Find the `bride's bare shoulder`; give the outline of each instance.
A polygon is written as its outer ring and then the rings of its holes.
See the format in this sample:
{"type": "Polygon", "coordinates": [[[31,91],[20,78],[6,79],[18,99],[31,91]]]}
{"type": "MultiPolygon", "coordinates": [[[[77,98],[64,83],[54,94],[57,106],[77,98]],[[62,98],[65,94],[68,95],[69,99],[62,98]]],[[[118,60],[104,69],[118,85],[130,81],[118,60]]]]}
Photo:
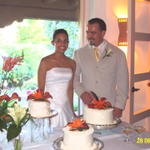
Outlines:
{"type": "Polygon", "coordinates": [[[49,55],[44,57],[40,60],[45,63],[50,61],[53,60],[53,56],[51,55],[49,55]]]}
{"type": "Polygon", "coordinates": [[[74,70],[76,67],[76,62],[72,59],[68,57],[67,56],[68,65],[74,70]]]}
{"type": "Polygon", "coordinates": [[[54,66],[53,57],[52,55],[50,55],[43,57],[41,60],[40,64],[40,68],[46,68],[44,69],[48,70],[54,66]]]}

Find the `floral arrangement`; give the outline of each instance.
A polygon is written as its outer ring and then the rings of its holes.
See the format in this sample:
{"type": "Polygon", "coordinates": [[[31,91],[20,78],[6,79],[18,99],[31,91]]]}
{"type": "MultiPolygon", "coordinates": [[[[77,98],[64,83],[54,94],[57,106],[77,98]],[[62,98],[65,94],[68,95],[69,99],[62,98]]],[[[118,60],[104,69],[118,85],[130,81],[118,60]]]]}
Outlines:
{"type": "Polygon", "coordinates": [[[112,106],[110,102],[105,99],[107,98],[103,97],[98,100],[94,99],[93,99],[91,103],[89,104],[88,105],[89,108],[100,109],[105,109],[113,107],[112,106]]]}
{"type": "Polygon", "coordinates": [[[21,64],[23,60],[23,54],[22,56],[14,57],[16,58],[8,57],[2,57],[4,62],[3,65],[1,74],[0,79],[1,79],[0,88],[0,94],[4,93],[3,94],[7,92],[6,86],[7,88],[8,84],[12,79],[9,78],[11,77],[9,77],[11,73],[13,68],[17,65],[21,65],[21,64]]]}
{"type": "Polygon", "coordinates": [[[20,101],[20,98],[17,93],[13,93],[12,96],[9,97],[9,96],[5,94],[5,95],[0,96],[0,129],[1,131],[6,130],[7,132],[7,137],[8,141],[9,141],[16,137],[20,134],[22,128],[30,118],[30,114],[28,113],[28,109],[26,108],[21,107],[17,102],[20,101]]]}
{"type": "Polygon", "coordinates": [[[17,150],[21,150],[22,145],[20,139],[16,139],[21,136],[20,135],[22,128],[31,118],[27,108],[21,107],[18,103],[21,99],[18,95],[17,93],[12,93],[10,97],[8,94],[9,92],[10,94],[10,89],[8,90],[10,87],[9,84],[14,82],[12,76],[14,72],[13,73],[13,68],[17,65],[21,65],[24,56],[22,52],[22,56],[14,57],[2,57],[4,62],[2,68],[2,69],[0,72],[0,81],[1,79],[0,88],[0,130],[1,132],[5,131],[7,135],[7,140],[9,141],[13,139],[15,139],[14,142],[15,142],[14,149],[17,150]]]}
{"type": "Polygon", "coordinates": [[[30,99],[40,101],[45,101],[49,102],[48,99],[48,98],[52,98],[52,96],[48,93],[50,92],[43,92],[43,90],[37,89],[37,90],[29,95],[28,94],[27,100],[32,100],[30,99]]]}
{"type": "Polygon", "coordinates": [[[106,49],[105,52],[105,56],[104,54],[103,58],[107,57],[110,57],[112,53],[112,50],[110,49],[106,49]]]}
{"type": "Polygon", "coordinates": [[[20,134],[23,126],[31,119],[31,117],[29,113],[27,108],[21,107],[18,103],[21,99],[18,95],[17,93],[13,93],[9,98],[9,96],[5,94],[5,95],[0,96],[0,131],[6,131],[7,135],[7,140],[9,141],[13,139],[15,139],[15,145],[14,149],[17,150],[21,150],[21,144],[22,146],[20,139],[16,139],[20,134]]]}
{"type": "Polygon", "coordinates": [[[80,131],[84,130],[89,129],[89,127],[85,121],[80,119],[81,118],[77,118],[71,122],[66,125],[69,126],[71,131],[78,130],[80,131]]]}

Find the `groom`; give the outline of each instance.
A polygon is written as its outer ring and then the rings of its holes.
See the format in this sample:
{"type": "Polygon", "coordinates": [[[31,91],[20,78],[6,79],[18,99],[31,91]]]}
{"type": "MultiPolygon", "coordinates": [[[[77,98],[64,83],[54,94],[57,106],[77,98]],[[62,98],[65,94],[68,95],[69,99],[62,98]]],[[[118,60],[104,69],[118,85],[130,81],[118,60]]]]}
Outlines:
{"type": "Polygon", "coordinates": [[[125,107],[126,102],[128,95],[128,71],[126,59],[125,55],[121,50],[104,39],[104,37],[106,30],[106,25],[104,21],[102,19],[98,18],[94,18],[88,21],[87,30],[87,36],[88,44],[85,46],[76,51],[75,50],[74,58],[76,62],[76,70],[74,82],[74,87],[76,92],[80,97],[83,101],[84,104],[89,104],[92,100],[94,98],[92,93],[91,92],[91,91],[95,93],[99,98],[102,97],[106,97],[108,101],[110,101],[114,108],[114,117],[120,117],[122,116],[122,112],[125,107]]]}

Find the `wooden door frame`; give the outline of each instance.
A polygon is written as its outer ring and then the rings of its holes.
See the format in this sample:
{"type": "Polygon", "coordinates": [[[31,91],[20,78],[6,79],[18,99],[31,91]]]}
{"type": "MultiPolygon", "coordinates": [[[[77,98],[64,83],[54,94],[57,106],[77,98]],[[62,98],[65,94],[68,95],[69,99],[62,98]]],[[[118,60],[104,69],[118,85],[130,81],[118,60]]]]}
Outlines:
{"type": "Polygon", "coordinates": [[[130,88],[129,95],[130,102],[129,103],[129,121],[130,123],[134,123],[143,119],[150,116],[150,108],[141,110],[141,112],[134,114],[134,93],[132,91],[133,86],[134,88],[134,83],[150,79],[150,72],[142,73],[138,74],[134,74],[134,64],[135,58],[134,60],[135,45],[135,41],[150,41],[150,34],[148,33],[140,33],[135,31],[135,0],[128,0],[128,7],[129,5],[128,12],[128,53],[129,71],[130,82],[129,84],[130,88]]]}

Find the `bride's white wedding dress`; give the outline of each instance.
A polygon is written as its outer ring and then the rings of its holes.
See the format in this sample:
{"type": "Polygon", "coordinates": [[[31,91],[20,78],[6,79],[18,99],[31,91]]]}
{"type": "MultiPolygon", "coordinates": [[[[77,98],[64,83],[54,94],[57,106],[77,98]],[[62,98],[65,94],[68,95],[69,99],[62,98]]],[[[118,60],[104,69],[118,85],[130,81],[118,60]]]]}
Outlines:
{"type": "Polygon", "coordinates": [[[69,99],[67,93],[69,82],[72,77],[72,72],[71,68],[70,68],[55,67],[47,71],[46,76],[45,87],[45,91],[49,92],[52,96],[53,98],[51,101],[50,107],[58,112],[58,115],[54,116],[56,117],[51,118],[51,126],[54,128],[60,128],[64,126],[73,119],[73,113],[71,109],[71,104],[70,106],[69,99]]]}

